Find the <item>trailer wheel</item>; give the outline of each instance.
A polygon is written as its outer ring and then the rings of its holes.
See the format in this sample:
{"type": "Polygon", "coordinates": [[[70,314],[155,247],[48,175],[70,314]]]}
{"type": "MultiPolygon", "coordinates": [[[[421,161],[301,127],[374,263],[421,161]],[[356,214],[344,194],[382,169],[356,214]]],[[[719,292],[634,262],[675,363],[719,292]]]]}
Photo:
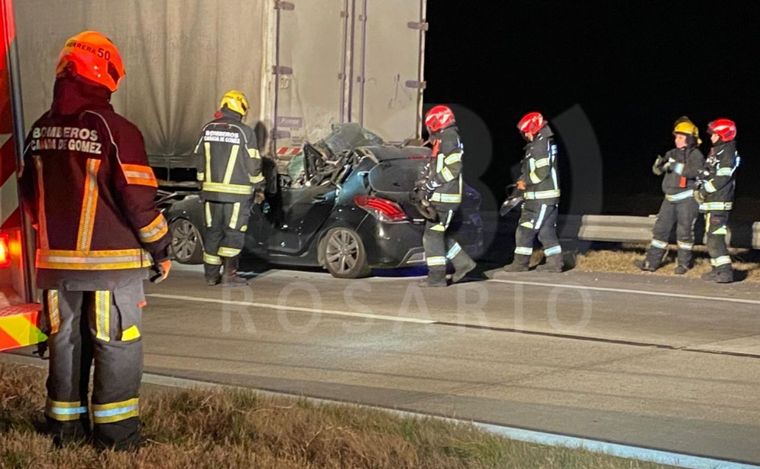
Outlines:
{"type": "Polygon", "coordinates": [[[197,228],[188,220],[183,218],[180,218],[173,221],[170,226],[171,234],[171,246],[174,257],[178,262],[185,264],[200,264],[203,260],[203,249],[201,236],[197,228]]]}
{"type": "Polygon", "coordinates": [[[324,260],[324,266],[335,278],[359,278],[367,276],[370,272],[367,262],[367,257],[365,248],[360,236],[354,231],[348,228],[341,227],[330,229],[325,235],[320,244],[320,258],[324,260]]]}

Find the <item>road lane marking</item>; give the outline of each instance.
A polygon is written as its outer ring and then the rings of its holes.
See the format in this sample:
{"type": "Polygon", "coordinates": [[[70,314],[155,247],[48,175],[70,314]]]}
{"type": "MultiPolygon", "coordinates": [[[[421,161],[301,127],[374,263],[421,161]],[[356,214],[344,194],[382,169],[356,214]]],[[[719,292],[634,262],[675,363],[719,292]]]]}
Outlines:
{"type": "Polygon", "coordinates": [[[760,300],[755,300],[735,298],[706,296],[675,293],[646,291],[640,290],[600,287],[580,285],[570,285],[554,283],[549,283],[496,279],[490,279],[486,282],[493,283],[498,283],[547,287],[585,290],[616,293],[635,294],[641,295],[689,299],[707,301],[715,301],[756,305],[760,305],[760,300]]]}
{"type": "MultiPolygon", "coordinates": [[[[313,314],[317,313],[332,316],[369,319],[375,319],[384,321],[480,330],[488,330],[494,332],[500,332],[567,340],[594,342],[616,345],[653,348],[666,350],[716,355],[732,356],[742,358],[760,359],[760,355],[746,352],[736,352],[679,346],[663,343],[647,342],[591,336],[536,330],[518,329],[495,325],[475,324],[471,323],[412,318],[410,317],[332,310],[252,302],[228,300],[156,293],[157,294],[146,294],[146,297],[202,303],[223,304],[308,313],[313,314]]],[[[537,282],[526,282],[534,285],[537,282]]],[[[527,283],[525,282],[509,282],[513,283],[527,283]]],[[[574,286],[565,286],[569,288],[574,286]]]]}
{"type": "Polygon", "coordinates": [[[429,325],[438,322],[433,320],[376,314],[361,313],[292,306],[267,303],[227,300],[179,295],[175,295],[152,293],[154,294],[146,294],[146,297],[204,303],[224,304],[238,306],[244,306],[285,311],[290,311],[312,313],[317,313],[327,315],[381,320],[386,321],[422,324],[429,325]]]}

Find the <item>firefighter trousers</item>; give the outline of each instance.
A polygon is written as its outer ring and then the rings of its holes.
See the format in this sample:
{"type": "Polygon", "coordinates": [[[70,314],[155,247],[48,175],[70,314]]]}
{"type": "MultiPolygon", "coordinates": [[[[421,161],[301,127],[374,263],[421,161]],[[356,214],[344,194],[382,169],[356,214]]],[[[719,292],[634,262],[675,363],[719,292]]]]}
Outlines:
{"type": "Polygon", "coordinates": [[[544,249],[544,254],[547,258],[563,253],[556,232],[558,213],[558,204],[543,204],[539,201],[530,200],[524,203],[516,232],[515,251],[515,256],[532,256],[534,243],[537,236],[544,249]]]}
{"type": "Polygon", "coordinates": [[[235,258],[239,256],[243,248],[251,209],[251,201],[233,203],[227,202],[216,202],[206,201],[204,205],[205,213],[204,262],[207,273],[212,272],[218,273],[222,263],[222,258],[235,258]]]}
{"type": "Polygon", "coordinates": [[[653,231],[653,237],[647,252],[646,258],[649,265],[656,269],[660,266],[665,257],[670,236],[675,225],[678,248],[678,265],[691,269],[692,261],[692,253],[694,245],[694,228],[699,212],[697,202],[692,198],[679,201],[673,201],[663,200],[653,231]]]}
{"type": "Polygon", "coordinates": [[[46,385],[48,393],[45,412],[49,430],[60,442],[92,435],[97,446],[125,449],[139,443],[139,390],[143,366],[141,308],[145,305],[142,280],[133,280],[111,291],[84,291],[44,290],[44,328],[49,334],[49,372],[46,385]],[[94,362],[93,389],[90,406],[88,395],[91,366],[94,362]]]}
{"type": "Polygon", "coordinates": [[[724,211],[705,212],[706,242],[711,261],[711,264],[715,270],[728,272],[732,271],[732,263],[726,241],[726,237],[728,228],[729,212],[724,211]]]}
{"type": "Polygon", "coordinates": [[[452,208],[435,207],[437,215],[436,221],[427,220],[423,236],[423,245],[426,257],[426,262],[429,272],[429,276],[439,279],[445,279],[447,262],[451,262],[455,270],[462,270],[474,262],[455,239],[447,232],[457,205],[452,208]]]}

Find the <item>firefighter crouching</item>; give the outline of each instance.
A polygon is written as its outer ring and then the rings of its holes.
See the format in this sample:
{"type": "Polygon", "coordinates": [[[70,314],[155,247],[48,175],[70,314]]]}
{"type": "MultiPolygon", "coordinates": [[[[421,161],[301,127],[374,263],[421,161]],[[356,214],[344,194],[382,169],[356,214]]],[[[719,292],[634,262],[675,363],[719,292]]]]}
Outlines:
{"type": "Polygon", "coordinates": [[[699,211],[705,214],[706,243],[711,260],[712,270],[702,276],[703,280],[721,283],[731,283],[734,279],[731,258],[726,244],[727,226],[734,199],[736,171],[740,164],[740,159],[736,145],[737,127],[732,120],[721,118],[709,123],[707,132],[711,137],[712,147],[705,162],[694,196],[699,205],[699,211]]]}
{"type": "Polygon", "coordinates": [[[518,129],[528,143],[525,147],[525,155],[522,161],[522,174],[517,183],[517,189],[523,191],[524,202],[516,233],[514,258],[512,263],[503,268],[508,272],[521,272],[528,271],[536,236],[543,245],[546,262],[536,269],[547,272],[562,272],[563,268],[562,250],[556,232],[560,194],[557,163],[557,148],[554,142],[552,130],[539,112],[532,112],[525,115],[518,123],[518,129]]]}
{"type": "Polygon", "coordinates": [[[475,263],[452,236],[446,233],[454,213],[462,202],[463,192],[462,162],[463,148],[455,122],[453,111],[446,106],[438,105],[430,109],[424,118],[432,147],[431,161],[428,166],[425,176],[418,184],[413,196],[432,209],[426,223],[423,238],[423,243],[428,269],[428,276],[421,286],[440,287],[447,287],[446,274],[447,261],[451,262],[455,270],[452,276],[452,282],[457,283],[476,267],[475,263]]]}
{"type": "Polygon", "coordinates": [[[652,168],[653,173],[658,176],[663,176],[662,189],[665,195],[653,231],[653,237],[644,260],[635,261],[635,265],[645,271],[654,271],[658,269],[666,256],[670,235],[675,224],[678,246],[677,265],[673,273],[682,275],[692,268],[692,252],[694,244],[694,227],[698,214],[698,205],[694,199],[694,190],[697,184],[697,178],[704,164],[705,159],[698,146],[700,142],[698,128],[686,117],[681,117],[675,124],[673,132],[675,139],[675,148],[667,152],[664,157],[658,156],[652,168]]]}
{"type": "Polygon", "coordinates": [[[50,356],[45,415],[56,444],[91,436],[97,446],[124,449],[139,444],[139,389],[142,372],[141,309],[145,304],[142,284],[152,263],[163,279],[171,267],[167,251],[170,240],[167,222],[154,205],[157,183],[146,157],[142,135],[134,125],[114,112],[109,100],[125,73],[119,51],[113,43],[99,32],[85,31],[69,39],[59,57],[52,107],[32,125],[26,143],[20,177],[22,203],[37,232],[36,266],[38,286],[43,289],[43,301],[50,356]],[[93,361],[95,370],[91,406],[88,400],[90,367],[93,361]]]}
{"type": "Polygon", "coordinates": [[[234,286],[246,285],[247,281],[237,276],[240,255],[244,244],[252,203],[263,202],[265,178],[262,174],[262,163],[254,131],[242,122],[249,109],[248,99],[241,91],[230,90],[222,97],[219,111],[215,114],[216,119],[205,125],[195,150],[198,180],[202,182],[201,196],[204,202],[206,231],[204,239],[204,273],[208,285],[213,286],[221,281],[223,285],[234,286]]]}

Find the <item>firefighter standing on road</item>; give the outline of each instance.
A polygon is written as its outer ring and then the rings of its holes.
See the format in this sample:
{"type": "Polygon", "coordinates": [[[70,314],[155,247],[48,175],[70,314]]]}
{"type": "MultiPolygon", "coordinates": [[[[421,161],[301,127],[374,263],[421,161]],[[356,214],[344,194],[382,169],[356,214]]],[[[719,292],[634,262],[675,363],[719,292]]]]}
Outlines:
{"type": "Polygon", "coordinates": [[[518,123],[518,129],[528,143],[525,147],[525,156],[522,162],[522,174],[517,183],[517,189],[523,191],[525,200],[516,233],[514,261],[503,269],[508,272],[521,272],[528,271],[536,235],[543,245],[546,262],[536,270],[560,273],[563,268],[562,250],[556,232],[560,193],[557,164],[557,148],[554,142],[552,130],[539,112],[532,112],[525,115],[518,123]]]}
{"type": "Polygon", "coordinates": [[[692,253],[694,242],[694,225],[698,215],[698,206],[694,198],[694,189],[697,183],[696,179],[704,164],[705,159],[698,146],[700,142],[698,128],[686,117],[681,117],[675,124],[673,132],[675,139],[675,148],[667,152],[664,157],[658,156],[652,168],[653,173],[658,176],[663,176],[662,188],[665,195],[653,231],[653,238],[644,260],[635,261],[636,266],[645,271],[654,271],[659,268],[666,255],[670,235],[675,224],[677,228],[678,253],[675,274],[684,275],[692,266],[692,253]]]}
{"type": "Polygon", "coordinates": [[[37,232],[36,268],[38,286],[44,290],[44,307],[50,356],[45,415],[57,444],[91,435],[98,446],[127,449],[140,443],[138,395],[142,372],[141,309],[145,304],[142,283],[153,260],[161,279],[167,276],[171,265],[166,251],[170,241],[167,222],[154,205],[157,183],[147,161],[142,135],[135,126],[115,112],[109,102],[125,73],[117,46],[99,32],[85,31],[69,39],[59,56],[52,108],[33,124],[26,142],[20,180],[23,205],[37,232]],[[88,402],[89,369],[94,358],[95,373],[91,408],[88,402]],[[94,426],[90,431],[90,411],[94,426]]]}
{"type": "Polygon", "coordinates": [[[446,233],[454,213],[462,202],[463,190],[462,164],[463,148],[452,111],[448,106],[438,105],[430,109],[424,118],[432,147],[432,159],[425,178],[420,182],[415,192],[421,195],[421,199],[432,206],[434,214],[426,223],[423,238],[423,242],[429,274],[422,286],[441,287],[447,286],[446,275],[447,260],[451,262],[455,270],[452,276],[452,282],[456,283],[462,279],[477,265],[462,248],[458,242],[446,233]]]}
{"type": "Polygon", "coordinates": [[[705,162],[694,197],[699,204],[699,211],[705,213],[705,221],[708,251],[711,259],[712,270],[702,276],[703,280],[721,283],[729,283],[734,281],[731,259],[726,243],[727,228],[730,211],[732,210],[735,190],[736,171],[740,164],[740,159],[736,146],[737,126],[732,120],[721,118],[709,123],[708,130],[713,145],[705,162]]]}
{"type": "Polygon", "coordinates": [[[202,182],[202,197],[204,202],[206,231],[204,243],[204,264],[205,278],[208,285],[215,285],[221,281],[226,286],[246,285],[245,280],[237,276],[239,259],[244,243],[252,202],[263,202],[265,178],[262,174],[262,163],[254,131],[242,122],[249,109],[249,102],[243,92],[232,90],[224,94],[215,119],[204,126],[196,150],[198,180],[202,182]],[[222,277],[222,263],[224,268],[222,277]]]}

